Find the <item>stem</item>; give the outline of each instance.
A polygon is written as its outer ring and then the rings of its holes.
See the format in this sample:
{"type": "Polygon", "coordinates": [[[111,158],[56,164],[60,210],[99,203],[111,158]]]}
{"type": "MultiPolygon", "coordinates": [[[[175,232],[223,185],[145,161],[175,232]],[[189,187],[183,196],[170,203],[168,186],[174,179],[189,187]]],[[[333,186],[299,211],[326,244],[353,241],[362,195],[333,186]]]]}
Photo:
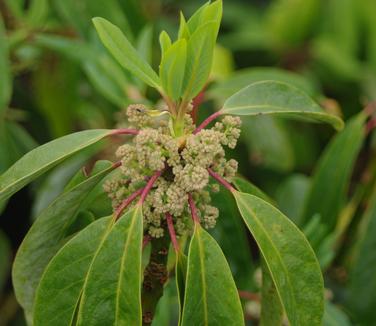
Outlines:
{"type": "Polygon", "coordinates": [[[193,132],[193,134],[196,134],[206,127],[208,124],[221,115],[221,113],[222,112],[218,111],[216,112],[205,119],[193,132]]]}
{"type": "Polygon", "coordinates": [[[238,290],[239,297],[243,299],[251,301],[255,301],[260,302],[260,296],[259,294],[246,291],[238,290]]]}
{"type": "Polygon", "coordinates": [[[120,129],[114,129],[111,134],[112,135],[121,135],[126,134],[133,135],[137,135],[140,131],[136,129],[128,129],[122,128],[120,129]]]}
{"type": "Polygon", "coordinates": [[[116,209],[114,215],[115,221],[118,220],[124,210],[125,209],[130,205],[135,198],[142,194],[142,193],[145,188],[140,188],[142,189],[139,189],[133,193],[122,202],[116,209]]]}
{"type": "Polygon", "coordinates": [[[164,285],[168,278],[167,263],[169,243],[169,238],[166,234],[161,238],[151,240],[151,250],[150,259],[144,273],[144,279],[142,287],[142,311],[143,325],[150,325],[152,322],[154,317],[157,304],[163,293],[164,285]]]}
{"type": "Polygon", "coordinates": [[[207,169],[210,175],[217,181],[221,184],[227,189],[232,192],[236,191],[236,190],[232,185],[219,175],[211,169],[209,168],[207,169]]]}
{"type": "Polygon", "coordinates": [[[191,194],[189,192],[188,197],[188,202],[190,207],[192,218],[195,224],[200,224],[200,222],[199,218],[197,214],[197,209],[194,202],[191,194]]]}
{"type": "Polygon", "coordinates": [[[140,197],[139,203],[142,205],[145,200],[146,197],[150,191],[153,185],[158,178],[162,173],[164,170],[165,169],[158,171],[148,180],[148,181],[141,194],[141,199],[140,197]]]}
{"type": "Polygon", "coordinates": [[[144,236],[142,245],[142,249],[144,249],[151,240],[150,234],[149,236],[148,234],[144,236]]]}
{"type": "Polygon", "coordinates": [[[375,118],[371,118],[366,125],[366,132],[367,136],[375,127],[376,129],[376,116],[375,118]]]}
{"type": "Polygon", "coordinates": [[[169,213],[167,213],[166,216],[167,224],[171,240],[172,243],[174,248],[175,252],[178,252],[179,250],[179,245],[176,236],[175,230],[173,224],[172,215],[169,213]]]}

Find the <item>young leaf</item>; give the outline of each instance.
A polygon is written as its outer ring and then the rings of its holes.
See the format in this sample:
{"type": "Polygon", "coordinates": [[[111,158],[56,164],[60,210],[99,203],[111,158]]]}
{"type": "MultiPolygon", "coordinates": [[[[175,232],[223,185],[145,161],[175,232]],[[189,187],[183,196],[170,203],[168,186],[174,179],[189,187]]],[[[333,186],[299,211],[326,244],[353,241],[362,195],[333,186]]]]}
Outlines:
{"type": "Polygon", "coordinates": [[[106,20],[104,18],[96,17],[93,22],[101,40],[105,46],[122,66],[128,70],[147,84],[157,89],[160,89],[160,81],[158,76],[148,63],[141,58],[139,53],[134,48],[119,28],[106,20]]]}
{"type": "Polygon", "coordinates": [[[208,79],[211,69],[213,58],[213,54],[216,37],[216,22],[208,22],[196,30],[192,35],[188,41],[187,48],[187,61],[185,73],[183,89],[184,91],[184,99],[187,101],[193,98],[201,91],[208,79]]]}
{"type": "Polygon", "coordinates": [[[344,130],[334,137],[321,157],[313,177],[311,188],[304,208],[302,222],[306,223],[316,214],[320,214],[322,220],[327,226],[329,231],[333,230],[337,222],[338,215],[345,202],[349,183],[354,164],[363,143],[365,135],[364,123],[367,116],[361,113],[348,121],[344,130]]]}
{"type": "Polygon", "coordinates": [[[223,114],[241,115],[253,115],[268,114],[285,115],[292,118],[298,118],[313,121],[317,121],[330,123],[335,128],[339,130],[343,127],[343,123],[341,119],[322,110],[313,100],[300,90],[290,85],[281,82],[271,81],[264,81],[254,83],[244,88],[226,100],[223,107],[220,112],[223,114]]]}
{"type": "Polygon", "coordinates": [[[191,240],[189,250],[187,276],[182,321],[181,326],[198,325],[244,325],[242,308],[236,287],[232,277],[230,269],[224,256],[219,246],[213,238],[199,225],[195,225],[194,235],[191,240]]]}
{"type": "Polygon", "coordinates": [[[178,100],[181,96],[181,92],[184,79],[185,68],[187,55],[187,43],[185,39],[181,39],[177,41],[167,50],[162,59],[160,67],[160,76],[163,88],[166,92],[168,96],[174,100],[178,100]]]}
{"type": "Polygon", "coordinates": [[[12,278],[16,296],[18,301],[28,314],[32,313],[35,291],[44,270],[50,260],[62,245],[67,234],[66,233],[69,227],[75,219],[84,201],[90,192],[102,178],[112,170],[112,166],[106,168],[62,194],[49,206],[41,213],[34,223],[24,239],[18,251],[13,265],[12,278]]]}
{"type": "Polygon", "coordinates": [[[210,1],[207,1],[206,3],[197,10],[195,12],[190,18],[187,23],[188,30],[193,34],[197,29],[205,23],[207,23],[202,21],[202,17],[203,13],[208,6],[210,5],[210,1]]]}
{"type": "Polygon", "coordinates": [[[8,198],[30,182],[62,161],[85,148],[99,141],[113,132],[112,130],[99,129],[97,130],[88,130],[74,133],[57,139],[47,143],[31,151],[25,155],[18,161],[8,169],[5,173],[0,176],[0,202],[8,198]]]}
{"type": "Polygon", "coordinates": [[[73,325],[73,321],[82,290],[89,267],[113,224],[113,218],[110,216],[98,220],[90,225],[65,244],[51,261],[47,267],[43,275],[37,290],[36,295],[34,314],[34,325],[73,325]]]}
{"type": "Polygon", "coordinates": [[[180,22],[178,34],[178,39],[184,39],[188,40],[190,38],[191,34],[188,26],[184,16],[182,12],[180,12],[180,22]]]}
{"type": "Polygon", "coordinates": [[[160,32],[159,41],[161,49],[161,55],[162,61],[166,52],[170,47],[172,43],[171,44],[171,40],[167,32],[165,31],[160,32]]]}
{"type": "Polygon", "coordinates": [[[179,307],[179,319],[178,326],[179,324],[180,326],[181,322],[182,313],[184,305],[185,287],[187,268],[187,257],[182,252],[178,252],[176,255],[175,277],[176,284],[178,297],[179,307]]]}
{"type": "Polygon", "coordinates": [[[141,325],[142,320],[141,301],[141,260],[142,254],[143,220],[141,206],[137,205],[132,209],[126,212],[114,226],[106,238],[96,254],[87,274],[85,281],[79,308],[77,325],[141,325]]]}
{"type": "Polygon", "coordinates": [[[313,251],[305,237],[291,221],[274,207],[261,199],[252,195],[234,191],[233,194],[236,200],[241,214],[246,224],[256,241],[268,268],[291,326],[306,325],[321,325],[324,310],[323,295],[323,281],[319,265],[313,251]]]}

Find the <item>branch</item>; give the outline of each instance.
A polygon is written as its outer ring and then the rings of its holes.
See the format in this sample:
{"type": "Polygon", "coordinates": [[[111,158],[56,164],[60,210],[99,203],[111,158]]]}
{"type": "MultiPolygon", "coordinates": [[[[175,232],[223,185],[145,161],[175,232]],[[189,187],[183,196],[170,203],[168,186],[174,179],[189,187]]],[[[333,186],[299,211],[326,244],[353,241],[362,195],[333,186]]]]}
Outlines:
{"type": "Polygon", "coordinates": [[[139,201],[139,204],[143,204],[144,200],[145,202],[146,197],[150,191],[152,187],[156,180],[157,180],[164,170],[163,168],[162,170],[155,172],[155,173],[148,181],[146,185],[141,194],[141,197],[139,201]]]}
{"type": "Polygon", "coordinates": [[[114,215],[115,221],[118,220],[125,208],[126,209],[132,202],[132,201],[140,195],[141,195],[143,191],[146,188],[143,188],[139,189],[133,193],[122,202],[116,209],[114,215]]]}
{"type": "Polygon", "coordinates": [[[236,191],[236,189],[228,182],[222,177],[211,169],[209,168],[207,169],[210,175],[217,181],[221,184],[227,189],[232,192],[236,191]]]}
{"type": "Polygon", "coordinates": [[[202,122],[193,132],[193,134],[197,134],[198,133],[203,129],[211,122],[221,115],[221,113],[222,112],[218,111],[211,115],[202,122]]]}
{"type": "Polygon", "coordinates": [[[200,222],[199,218],[197,214],[197,209],[194,202],[191,194],[189,192],[188,197],[188,202],[190,207],[192,218],[195,223],[200,224],[200,222]]]}
{"type": "Polygon", "coordinates": [[[126,134],[133,135],[137,135],[140,131],[136,129],[128,129],[122,128],[120,129],[114,129],[111,134],[112,135],[121,135],[126,134]]]}
{"type": "Polygon", "coordinates": [[[173,223],[172,216],[170,213],[166,213],[166,216],[167,224],[170,236],[175,252],[178,252],[179,250],[179,244],[177,240],[175,231],[173,223]]]}

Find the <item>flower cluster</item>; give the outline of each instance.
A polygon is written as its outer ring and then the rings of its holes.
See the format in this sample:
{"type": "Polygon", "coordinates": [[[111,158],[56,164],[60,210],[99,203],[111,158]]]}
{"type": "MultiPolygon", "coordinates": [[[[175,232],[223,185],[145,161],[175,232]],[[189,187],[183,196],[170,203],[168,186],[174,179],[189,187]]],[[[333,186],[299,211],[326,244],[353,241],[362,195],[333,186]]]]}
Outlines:
{"type": "Polygon", "coordinates": [[[192,133],[195,127],[189,114],[185,118],[185,136],[176,138],[171,135],[165,119],[152,117],[143,105],[131,105],[127,111],[128,121],[135,127],[140,129],[139,134],[135,136],[131,142],[120,146],[116,152],[116,156],[121,160],[121,174],[106,182],[104,187],[112,201],[114,208],[118,207],[122,201],[139,189],[145,186],[148,179],[157,171],[163,170],[162,174],[157,180],[148,194],[143,205],[144,227],[151,236],[157,238],[163,236],[165,225],[166,214],[171,213],[177,234],[181,235],[191,228],[191,216],[188,204],[188,194],[192,195],[197,207],[197,213],[202,224],[207,228],[211,228],[215,226],[218,215],[218,208],[211,206],[210,191],[216,191],[217,187],[209,183],[208,167],[230,182],[237,170],[237,163],[234,159],[226,160],[224,146],[231,148],[235,147],[240,134],[240,118],[227,116],[221,122],[217,122],[212,129],[204,129],[196,134],[192,133]]]}

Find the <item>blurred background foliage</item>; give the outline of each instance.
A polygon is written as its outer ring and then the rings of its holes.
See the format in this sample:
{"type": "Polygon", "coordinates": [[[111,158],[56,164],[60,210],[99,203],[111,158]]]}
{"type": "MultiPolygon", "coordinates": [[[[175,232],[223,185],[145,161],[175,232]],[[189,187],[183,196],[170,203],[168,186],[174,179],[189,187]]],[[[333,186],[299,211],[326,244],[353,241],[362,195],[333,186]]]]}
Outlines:
{"type": "MultiPolygon", "coordinates": [[[[374,130],[376,115],[376,0],[224,0],[224,15],[210,81],[203,92],[196,98],[198,121],[219,107],[226,98],[252,82],[269,79],[285,81],[303,90],[314,98],[327,110],[346,119],[346,128],[336,135],[329,127],[260,116],[244,120],[241,144],[231,154],[239,160],[241,174],[265,192],[265,196],[282,210],[303,230],[317,254],[325,277],[327,305],[323,325],[376,325],[376,134],[374,130]]],[[[173,35],[177,35],[178,11],[192,12],[204,1],[148,0],[0,0],[0,174],[32,147],[71,132],[87,128],[111,128],[121,120],[121,110],[134,101],[158,106],[157,94],[121,68],[100,44],[92,25],[91,17],[101,16],[118,25],[127,35],[142,56],[156,67],[159,57],[158,34],[163,28],[173,35]]],[[[12,293],[10,266],[18,247],[35,216],[61,192],[71,177],[84,165],[92,165],[94,159],[107,158],[118,139],[75,156],[18,194],[0,209],[0,325],[25,325],[24,317],[12,293]]],[[[249,325],[256,325],[259,313],[260,264],[252,238],[246,233],[239,219],[231,196],[221,192],[214,197],[223,217],[213,231],[228,259],[242,297],[249,325]]],[[[169,282],[154,325],[166,325],[175,323],[177,300],[173,282],[169,282]]]]}

